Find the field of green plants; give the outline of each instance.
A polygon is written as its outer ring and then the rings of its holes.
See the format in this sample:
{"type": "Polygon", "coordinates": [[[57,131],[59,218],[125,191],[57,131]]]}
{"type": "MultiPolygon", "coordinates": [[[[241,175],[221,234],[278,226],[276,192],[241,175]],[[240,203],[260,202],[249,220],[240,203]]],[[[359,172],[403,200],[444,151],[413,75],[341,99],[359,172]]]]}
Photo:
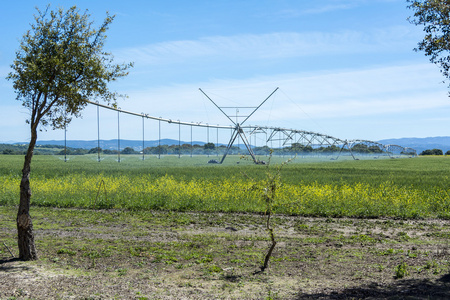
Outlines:
{"type": "MultiPolygon", "coordinates": [[[[165,156],[160,159],[150,155],[143,161],[140,156],[122,156],[120,164],[112,157],[106,157],[98,163],[96,156],[72,157],[66,162],[57,156],[34,156],[32,164],[31,178],[32,192],[32,205],[49,207],[112,208],[135,210],[158,210],[224,212],[264,212],[265,206],[261,197],[262,191],[257,187],[266,177],[266,172],[271,172],[287,158],[273,157],[270,166],[254,165],[249,160],[235,156],[228,157],[224,165],[206,164],[210,158],[205,156],[191,157],[165,156]]],[[[338,217],[378,217],[382,216],[404,218],[450,218],[450,201],[448,179],[450,172],[450,158],[442,156],[394,159],[342,160],[338,161],[298,158],[283,167],[281,174],[281,185],[277,192],[274,212],[292,215],[338,217]]],[[[0,205],[18,205],[19,186],[23,156],[1,155],[0,160],[0,205]]]]}

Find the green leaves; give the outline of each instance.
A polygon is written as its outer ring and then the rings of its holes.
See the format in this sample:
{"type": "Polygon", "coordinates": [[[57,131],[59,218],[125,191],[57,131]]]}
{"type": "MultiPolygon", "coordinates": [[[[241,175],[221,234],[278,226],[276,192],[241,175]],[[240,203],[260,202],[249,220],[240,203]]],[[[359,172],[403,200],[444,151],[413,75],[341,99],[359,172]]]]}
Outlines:
{"type": "Polygon", "coordinates": [[[113,106],[120,95],[108,89],[108,83],[128,74],[128,70],[133,64],[114,64],[111,54],[103,50],[106,33],[115,16],[108,15],[100,26],[96,29],[87,11],[82,13],[74,6],[65,11],[61,9],[50,11],[49,5],[45,11],[37,10],[38,14],[35,17],[35,24],[31,24],[31,29],[24,34],[19,49],[16,53],[16,58],[11,66],[12,70],[6,79],[12,80],[19,101],[30,110],[31,114],[30,122],[32,127],[49,124],[54,128],[61,128],[71,121],[71,116],[79,117],[82,109],[87,105],[85,100],[100,98],[113,106]]]}
{"type": "Polygon", "coordinates": [[[426,56],[430,56],[430,61],[441,66],[441,71],[445,77],[449,78],[450,60],[448,53],[450,49],[450,5],[448,1],[434,0],[408,0],[406,1],[411,4],[407,7],[414,11],[414,16],[409,18],[410,22],[415,25],[423,25],[423,30],[425,33],[424,39],[418,43],[418,47],[414,51],[424,51],[426,56]]]}

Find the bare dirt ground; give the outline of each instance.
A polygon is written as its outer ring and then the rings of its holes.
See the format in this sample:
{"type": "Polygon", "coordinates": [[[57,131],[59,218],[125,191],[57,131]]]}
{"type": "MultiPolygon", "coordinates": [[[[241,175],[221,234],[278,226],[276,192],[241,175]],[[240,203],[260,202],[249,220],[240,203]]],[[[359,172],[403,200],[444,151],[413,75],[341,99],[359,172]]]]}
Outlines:
{"type": "Polygon", "coordinates": [[[275,216],[273,222],[278,242],[267,270],[263,273],[258,272],[269,246],[269,238],[264,228],[264,216],[249,214],[103,211],[65,209],[31,208],[40,260],[32,262],[22,262],[12,257],[9,250],[16,256],[15,207],[0,207],[0,299],[450,299],[450,220],[341,219],[275,216]]]}

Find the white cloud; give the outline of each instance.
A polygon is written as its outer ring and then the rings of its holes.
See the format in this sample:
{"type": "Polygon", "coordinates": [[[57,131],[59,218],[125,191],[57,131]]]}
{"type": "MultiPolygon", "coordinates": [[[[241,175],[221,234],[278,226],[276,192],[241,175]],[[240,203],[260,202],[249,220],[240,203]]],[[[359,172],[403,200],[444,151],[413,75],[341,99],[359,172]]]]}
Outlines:
{"type": "Polygon", "coordinates": [[[308,32],[304,33],[290,32],[283,32],[264,34],[252,34],[229,36],[216,36],[206,37],[196,40],[173,41],[153,44],[141,47],[120,49],[114,52],[119,60],[127,61],[132,60],[138,65],[177,63],[188,61],[192,59],[208,59],[208,58],[241,60],[270,59],[324,55],[331,56],[336,54],[369,53],[384,51],[395,52],[410,46],[405,41],[416,41],[415,31],[413,27],[397,26],[388,28],[374,30],[368,33],[354,30],[349,30],[337,32],[308,32]]]}
{"type": "Polygon", "coordinates": [[[301,11],[301,14],[319,14],[340,10],[345,10],[353,8],[355,5],[354,1],[350,1],[350,3],[329,4],[327,5],[319,6],[301,11]]]}
{"type": "Polygon", "coordinates": [[[311,1],[302,3],[307,8],[287,9],[282,9],[274,15],[284,18],[295,18],[302,15],[315,15],[344,10],[352,9],[359,6],[363,6],[368,3],[372,4],[375,2],[392,2],[398,0],[334,0],[330,1],[311,1]]]}
{"type": "MultiPolygon", "coordinates": [[[[380,132],[381,128],[374,128],[373,124],[387,124],[396,129],[396,136],[412,136],[417,135],[402,124],[417,124],[416,128],[427,128],[431,118],[443,119],[444,115],[435,112],[450,110],[450,101],[447,94],[447,87],[439,82],[441,75],[432,64],[415,64],[411,65],[389,66],[359,70],[346,70],[338,72],[294,73],[250,78],[243,80],[216,80],[187,84],[173,85],[143,90],[127,91],[130,98],[119,105],[124,110],[139,113],[143,112],[152,116],[187,122],[197,122],[212,124],[231,125],[231,122],[198,90],[199,86],[220,106],[258,106],[277,86],[281,88],[248,120],[247,125],[273,126],[299,129],[331,134],[339,138],[360,138],[371,139],[375,136],[380,138],[392,136],[390,132],[380,132]]],[[[88,107],[81,120],[75,120],[70,126],[68,134],[70,139],[96,139],[96,113],[95,109],[88,107]]],[[[142,135],[140,118],[120,115],[121,137],[125,139],[140,139],[142,135]]],[[[100,114],[101,122],[101,138],[117,138],[117,112],[102,110],[100,114]]],[[[149,120],[146,124],[146,139],[158,139],[158,123],[149,120]]],[[[163,123],[162,134],[164,138],[178,138],[178,126],[163,123]]],[[[206,129],[194,129],[194,139],[205,139],[206,129]]],[[[184,141],[190,138],[189,128],[181,128],[184,141]]],[[[42,134],[42,138],[52,135],[61,138],[62,132],[50,132],[42,134]]],[[[227,131],[220,133],[221,139],[227,138],[227,131]]],[[[242,109],[241,114],[247,113],[242,109]]],[[[442,120],[444,126],[447,122],[442,120]]]]}
{"type": "Polygon", "coordinates": [[[440,75],[432,64],[412,65],[376,68],[374,69],[358,70],[308,76],[302,76],[287,78],[277,83],[281,86],[285,86],[286,92],[292,100],[292,107],[279,107],[277,113],[272,113],[273,116],[278,116],[279,120],[293,118],[300,109],[314,118],[343,118],[359,116],[372,116],[377,115],[381,118],[386,118],[390,115],[436,108],[450,107],[446,86],[439,83],[440,75]]]}
{"type": "Polygon", "coordinates": [[[281,89],[273,95],[248,122],[266,122],[270,115],[271,122],[278,121],[282,122],[289,121],[294,122],[301,116],[309,115],[314,118],[342,118],[367,115],[379,115],[384,118],[386,114],[403,113],[407,111],[418,111],[431,108],[450,107],[446,86],[439,83],[441,76],[432,64],[410,65],[382,67],[362,70],[350,70],[338,72],[281,74],[272,76],[251,78],[244,80],[217,80],[204,83],[166,86],[155,89],[129,92],[130,99],[122,104],[132,111],[143,111],[151,115],[187,121],[219,122],[223,125],[230,124],[206,97],[198,91],[199,85],[218,106],[258,106],[277,86],[281,89]]]}

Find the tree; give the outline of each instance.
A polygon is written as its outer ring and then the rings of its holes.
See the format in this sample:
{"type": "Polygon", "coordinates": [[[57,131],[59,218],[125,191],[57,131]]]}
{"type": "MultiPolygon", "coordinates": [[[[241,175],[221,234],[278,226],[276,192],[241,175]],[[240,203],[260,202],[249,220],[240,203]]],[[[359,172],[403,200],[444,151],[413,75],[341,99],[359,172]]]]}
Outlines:
{"type": "Polygon", "coordinates": [[[123,154],[135,154],[136,152],[134,149],[130,147],[128,147],[124,148],[121,152],[123,154]]]}
{"type": "Polygon", "coordinates": [[[443,151],[440,149],[428,149],[423,151],[419,154],[422,155],[443,155],[443,151]]]}
{"type": "Polygon", "coordinates": [[[75,6],[65,11],[61,8],[56,11],[51,11],[48,5],[45,11],[38,10],[35,16],[35,24],[31,24],[31,29],[24,34],[12,66],[13,71],[8,74],[7,79],[12,80],[17,100],[22,101],[22,105],[29,110],[30,116],[26,121],[30,126],[31,136],[29,145],[25,156],[20,187],[20,200],[17,217],[19,258],[23,260],[37,260],[37,254],[35,245],[32,221],[29,213],[31,196],[30,179],[31,162],[37,138],[37,132],[50,125],[52,129],[63,128],[71,121],[71,117],[79,117],[83,108],[88,104],[85,100],[92,99],[103,99],[107,104],[115,106],[118,94],[109,90],[107,84],[128,74],[127,70],[133,64],[114,64],[111,54],[104,51],[105,34],[114,18],[107,13],[104,22],[96,29],[87,11],[81,13],[75,6]]]}
{"type": "Polygon", "coordinates": [[[260,267],[260,271],[255,272],[254,274],[261,273],[265,271],[268,267],[269,261],[272,255],[272,253],[277,243],[275,234],[273,228],[271,224],[271,217],[275,211],[276,206],[283,204],[277,196],[278,195],[278,191],[281,186],[281,171],[284,166],[292,161],[292,159],[290,159],[275,167],[276,168],[271,168],[271,162],[273,154],[273,150],[271,148],[269,159],[266,165],[267,166],[266,173],[266,178],[262,180],[256,182],[246,174],[244,172],[244,176],[245,176],[254,182],[252,189],[258,190],[262,192],[262,196],[261,199],[265,207],[265,215],[267,216],[266,223],[266,229],[271,242],[269,249],[264,259],[264,264],[260,267]]]}
{"type": "Polygon", "coordinates": [[[210,142],[211,143],[205,143],[204,145],[204,149],[207,150],[214,150],[215,148],[215,144],[210,142]]]}
{"type": "Polygon", "coordinates": [[[2,154],[5,155],[11,155],[15,154],[15,151],[11,149],[7,149],[3,150],[2,154]]]}
{"type": "Polygon", "coordinates": [[[425,38],[417,44],[419,45],[414,51],[424,51],[426,56],[430,56],[430,62],[440,65],[441,71],[446,78],[449,78],[450,60],[449,52],[450,50],[450,3],[448,0],[444,1],[440,0],[408,0],[406,1],[411,4],[407,6],[414,11],[414,16],[409,18],[410,22],[415,25],[424,25],[425,38]]]}
{"type": "Polygon", "coordinates": [[[372,145],[374,146],[369,146],[368,149],[370,153],[382,153],[382,151],[379,146],[376,146],[372,145]]]}
{"type": "Polygon", "coordinates": [[[166,145],[159,145],[156,147],[154,147],[154,154],[167,154],[168,152],[168,146],[166,145]]]}
{"type": "Polygon", "coordinates": [[[352,147],[352,151],[362,153],[369,153],[368,146],[364,144],[359,143],[357,144],[356,144],[352,147]]]}
{"type": "Polygon", "coordinates": [[[433,155],[441,155],[442,156],[443,155],[443,151],[440,149],[432,149],[433,155]]]}
{"type": "Polygon", "coordinates": [[[93,147],[95,148],[91,148],[88,152],[88,154],[96,154],[100,152],[100,153],[102,152],[102,148],[98,147],[93,147]]]}

